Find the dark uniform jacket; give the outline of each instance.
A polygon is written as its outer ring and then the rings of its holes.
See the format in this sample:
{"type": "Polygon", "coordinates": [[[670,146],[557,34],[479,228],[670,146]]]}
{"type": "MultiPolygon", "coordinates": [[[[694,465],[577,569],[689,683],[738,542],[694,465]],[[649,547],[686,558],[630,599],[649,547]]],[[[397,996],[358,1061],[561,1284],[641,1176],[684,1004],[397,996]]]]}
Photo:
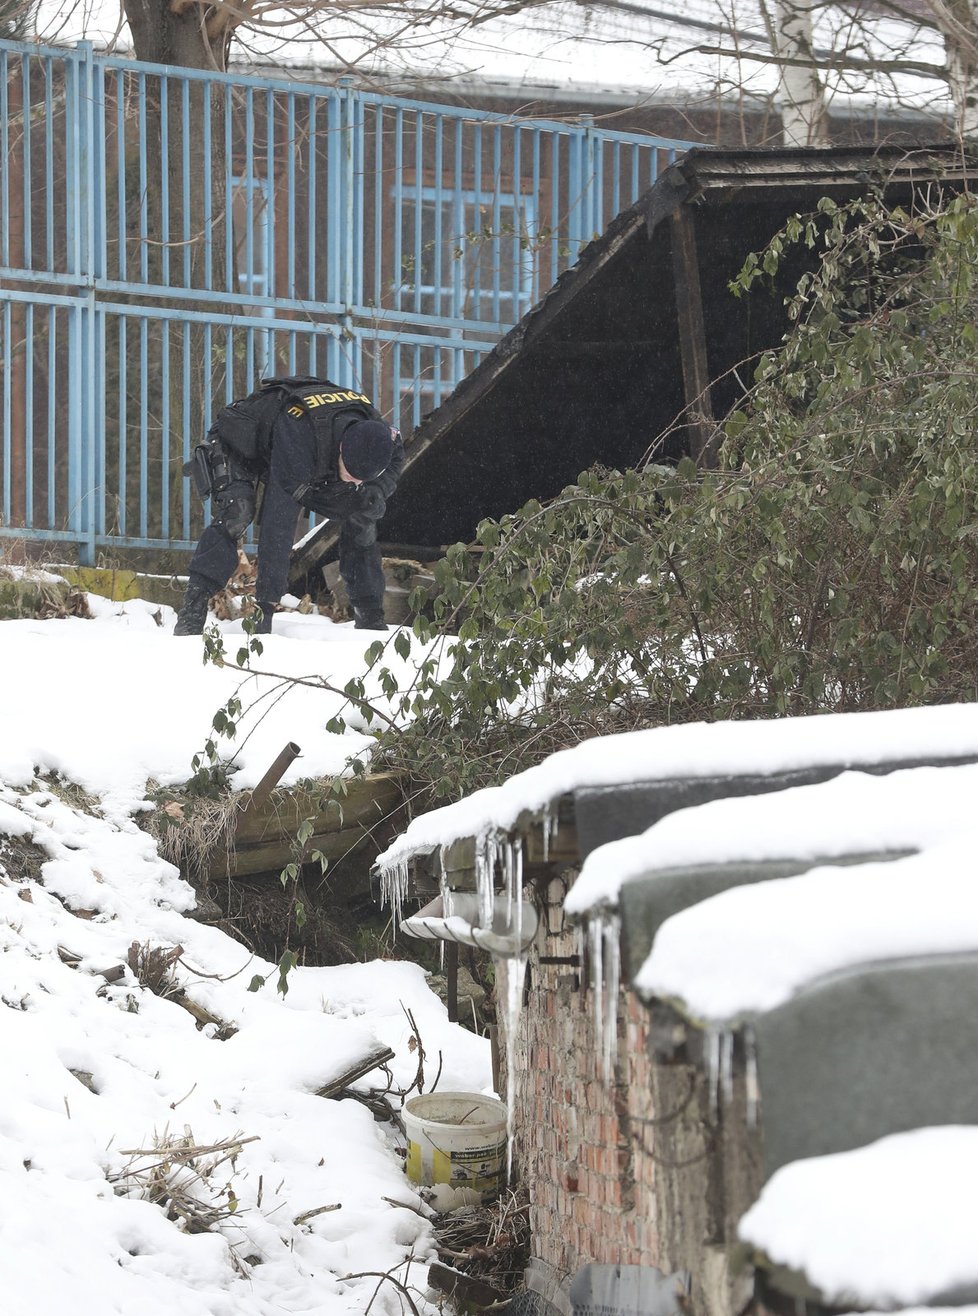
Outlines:
{"type": "Polygon", "coordinates": [[[384,420],[366,395],[317,380],[299,378],[284,380],[301,399],[282,409],[273,427],[268,476],[304,507],[330,519],[344,520],[355,513],[376,520],[382,515],[387,501],[396,488],[405,457],[400,434],[392,430],[394,441],[392,457],[388,467],[373,479],[358,485],[340,479],[339,456],[343,436],[348,427],[362,420],[384,420]]]}

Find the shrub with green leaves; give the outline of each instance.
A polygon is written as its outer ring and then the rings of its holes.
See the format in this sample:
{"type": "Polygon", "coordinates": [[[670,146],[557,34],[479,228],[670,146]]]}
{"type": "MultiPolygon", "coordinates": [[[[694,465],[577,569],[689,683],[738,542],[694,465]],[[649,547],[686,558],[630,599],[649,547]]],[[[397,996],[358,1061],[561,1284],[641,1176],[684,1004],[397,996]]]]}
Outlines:
{"type": "MultiPolygon", "coordinates": [[[[911,212],[889,211],[875,199],[841,208],[824,200],[815,216],[793,218],[766,251],[751,259],[732,287],[745,294],[804,246],[812,261],[788,307],[792,324],[782,346],[761,358],[751,390],[725,422],[718,469],[703,472],[686,459],[676,469],[652,465],[641,471],[592,470],[545,507],[533,501],[513,516],[480,524],[475,553],[458,544],[436,568],[440,594],[413,630],[420,641],[458,634],[447,678],[429,655],[401,703],[411,725],[380,735],[380,761],[403,771],[432,799],[494,782],[587,735],[680,721],[888,707],[977,697],[978,411],[978,205],[969,197],[911,212]]],[[[382,644],[372,654],[385,679],[382,644]]],[[[393,642],[403,652],[410,638],[401,632],[393,642]]]]}

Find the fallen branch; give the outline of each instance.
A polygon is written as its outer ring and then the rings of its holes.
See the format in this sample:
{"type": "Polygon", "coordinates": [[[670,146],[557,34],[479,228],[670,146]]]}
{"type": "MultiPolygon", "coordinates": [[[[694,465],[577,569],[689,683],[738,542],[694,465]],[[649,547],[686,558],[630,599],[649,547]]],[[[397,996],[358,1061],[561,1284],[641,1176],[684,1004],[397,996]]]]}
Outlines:
{"type": "Polygon", "coordinates": [[[328,1098],[337,1096],[352,1083],[395,1058],[395,1052],[389,1048],[384,1048],[357,1062],[334,1080],[317,1090],[316,1095],[328,1098]]]}
{"type": "Polygon", "coordinates": [[[339,1210],[343,1205],[338,1203],[323,1206],[306,1211],[295,1217],[293,1223],[298,1226],[322,1214],[339,1210]]]}

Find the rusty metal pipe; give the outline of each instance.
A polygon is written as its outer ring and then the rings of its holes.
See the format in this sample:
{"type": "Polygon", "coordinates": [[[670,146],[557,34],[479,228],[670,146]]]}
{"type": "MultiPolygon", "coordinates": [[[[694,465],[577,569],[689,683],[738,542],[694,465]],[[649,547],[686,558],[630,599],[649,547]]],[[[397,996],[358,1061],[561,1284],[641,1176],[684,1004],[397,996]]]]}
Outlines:
{"type": "Polygon", "coordinates": [[[288,768],[301,753],[300,747],[293,742],[288,742],[262,777],[253,791],[242,813],[242,817],[259,808],[264,804],[288,768]]]}

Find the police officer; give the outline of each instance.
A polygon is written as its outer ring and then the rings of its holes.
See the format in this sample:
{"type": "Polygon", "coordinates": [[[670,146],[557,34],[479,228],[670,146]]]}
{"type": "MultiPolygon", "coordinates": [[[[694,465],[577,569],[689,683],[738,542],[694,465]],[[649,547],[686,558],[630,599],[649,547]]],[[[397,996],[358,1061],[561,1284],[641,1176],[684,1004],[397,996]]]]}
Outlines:
{"type": "Polygon", "coordinates": [[[289,560],[303,508],[341,523],[338,564],[359,629],[387,630],[383,607],[385,584],[376,527],[396,486],[404,456],[400,434],[385,422],[365,395],[309,376],[264,381],[259,391],[223,410],[189,466],[207,470],[206,487],[215,510],[190,563],[188,585],[174,631],[176,635],[200,634],[205,623],[210,596],[224,588],[238,563],[237,542],[255,517],[258,483],[265,484],[257,556],[256,598],[262,614],[256,630],[269,634],[273,612],[287,585],[289,560]]]}

